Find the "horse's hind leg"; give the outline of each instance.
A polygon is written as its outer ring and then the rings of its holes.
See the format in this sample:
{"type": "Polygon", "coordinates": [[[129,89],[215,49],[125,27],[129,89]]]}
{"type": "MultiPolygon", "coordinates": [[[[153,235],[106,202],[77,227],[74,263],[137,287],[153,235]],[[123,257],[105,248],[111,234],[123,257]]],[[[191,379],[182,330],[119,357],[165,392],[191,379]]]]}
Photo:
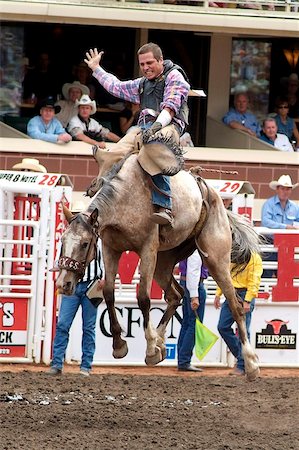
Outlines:
{"type": "Polygon", "coordinates": [[[110,331],[112,335],[113,341],[113,358],[121,358],[125,357],[128,352],[127,342],[121,338],[121,328],[116,315],[115,304],[115,294],[114,289],[115,283],[115,279],[118,268],[118,264],[121,253],[117,252],[110,248],[108,250],[103,241],[102,249],[105,267],[105,284],[103,290],[104,296],[108,311],[110,322],[110,331]]]}
{"type": "Polygon", "coordinates": [[[165,252],[158,253],[158,258],[154,277],[157,282],[164,291],[165,293],[165,298],[167,302],[167,307],[158,325],[157,329],[158,339],[157,344],[161,347],[164,360],[166,356],[165,337],[166,327],[179,305],[184,294],[184,290],[175,279],[173,276],[173,270],[176,260],[175,254],[171,251],[165,252]]]}
{"type": "Polygon", "coordinates": [[[213,200],[209,215],[208,220],[200,234],[196,240],[199,248],[209,256],[203,258],[205,264],[208,268],[209,272],[221,289],[224,295],[227,299],[234,319],[237,322],[242,349],[242,354],[244,359],[246,376],[249,381],[256,379],[259,374],[259,370],[257,358],[249,342],[246,329],[244,310],[236,296],[235,290],[232,284],[230,270],[231,234],[226,212],[222,204],[221,198],[213,198],[213,200]]]}

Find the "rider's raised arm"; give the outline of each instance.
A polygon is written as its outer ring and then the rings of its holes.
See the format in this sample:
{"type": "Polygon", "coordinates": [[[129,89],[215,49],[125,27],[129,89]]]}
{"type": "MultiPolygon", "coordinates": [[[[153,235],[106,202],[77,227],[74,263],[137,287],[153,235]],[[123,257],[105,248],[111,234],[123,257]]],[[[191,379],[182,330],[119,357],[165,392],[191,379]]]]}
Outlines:
{"type": "Polygon", "coordinates": [[[103,87],[107,91],[114,96],[121,99],[129,101],[133,103],[140,104],[139,85],[142,78],[138,78],[133,80],[123,81],[119,80],[116,76],[104,70],[100,63],[102,56],[104,52],[99,53],[97,49],[91,50],[90,49],[86,54],[87,59],[84,60],[93,72],[92,74],[103,87]]]}

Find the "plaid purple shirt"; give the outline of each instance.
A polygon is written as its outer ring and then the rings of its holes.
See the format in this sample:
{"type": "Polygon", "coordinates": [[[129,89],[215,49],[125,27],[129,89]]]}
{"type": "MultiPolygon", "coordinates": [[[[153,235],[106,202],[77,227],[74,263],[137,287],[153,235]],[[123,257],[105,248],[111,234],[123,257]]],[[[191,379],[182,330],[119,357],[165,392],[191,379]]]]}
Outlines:
{"type": "MultiPolygon", "coordinates": [[[[184,130],[185,126],[184,122],[176,117],[184,100],[187,98],[190,86],[178,70],[174,69],[166,77],[163,100],[160,105],[160,111],[166,107],[174,111],[175,115],[173,121],[178,125],[181,132],[184,130]]],[[[115,76],[105,71],[102,67],[98,67],[93,75],[104,88],[111,94],[121,99],[129,101],[133,103],[140,104],[139,86],[142,79],[142,77],[126,81],[121,81],[115,76]]],[[[146,117],[148,114],[148,109],[143,109],[139,116],[138,125],[141,126],[146,123],[146,117]]]]}

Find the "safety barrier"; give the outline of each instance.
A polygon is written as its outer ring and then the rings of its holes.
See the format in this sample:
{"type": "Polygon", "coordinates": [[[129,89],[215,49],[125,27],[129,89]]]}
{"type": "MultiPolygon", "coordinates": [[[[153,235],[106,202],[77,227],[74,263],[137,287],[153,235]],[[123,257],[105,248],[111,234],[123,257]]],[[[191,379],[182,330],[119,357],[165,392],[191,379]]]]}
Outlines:
{"type": "Polygon", "coordinates": [[[31,362],[50,361],[51,355],[51,345],[56,319],[56,298],[54,274],[48,271],[53,265],[61,235],[65,228],[65,223],[60,200],[64,200],[69,205],[71,201],[72,187],[69,177],[59,174],[44,174],[27,172],[5,171],[0,171],[0,360],[12,362],[31,362]]]}

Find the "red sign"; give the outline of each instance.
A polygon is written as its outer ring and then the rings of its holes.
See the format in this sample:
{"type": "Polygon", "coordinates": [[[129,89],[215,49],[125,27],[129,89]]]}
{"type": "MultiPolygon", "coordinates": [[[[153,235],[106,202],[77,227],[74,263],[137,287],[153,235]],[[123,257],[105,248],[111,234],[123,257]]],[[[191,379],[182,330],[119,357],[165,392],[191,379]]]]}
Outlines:
{"type": "MultiPolygon", "coordinates": [[[[134,252],[124,252],[121,256],[119,263],[119,275],[121,283],[131,284],[139,262],[139,256],[134,252]]],[[[153,279],[150,296],[153,299],[162,299],[162,290],[158,284],[153,279]]],[[[136,287],[136,293],[138,293],[138,284],[136,287]]]]}
{"type": "Polygon", "coordinates": [[[289,301],[294,302],[298,302],[299,298],[299,287],[294,287],[294,279],[299,277],[299,261],[295,259],[295,248],[299,246],[299,234],[274,234],[274,246],[278,248],[278,261],[277,284],[272,290],[272,301],[275,302],[289,301]]]}
{"type": "Polygon", "coordinates": [[[28,305],[28,299],[2,298],[0,304],[0,357],[26,357],[27,335],[28,305]]]}

